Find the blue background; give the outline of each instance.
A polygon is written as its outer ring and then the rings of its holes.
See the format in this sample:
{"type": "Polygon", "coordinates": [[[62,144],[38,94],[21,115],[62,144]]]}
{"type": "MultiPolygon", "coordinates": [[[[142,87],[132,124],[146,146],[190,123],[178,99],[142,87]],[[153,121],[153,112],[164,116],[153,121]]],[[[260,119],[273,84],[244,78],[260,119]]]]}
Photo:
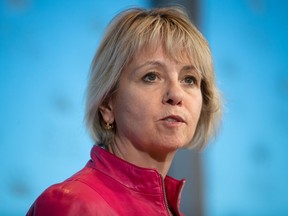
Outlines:
{"type": "Polygon", "coordinates": [[[209,41],[212,49],[219,86],[223,93],[225,102],[224,111],[224,119],[221,132],[216,143],[209,146],[205,153],[205,195],[207,215],[224,216],[257,216],[288,215],[288,105],[288,16],[287,12],[288,2],[279,0],[231,1],[220,0],[216,1],[206,0],[202,7],[202,29],[209,41]]]}
{"type": "MultiPolygon", "coordinates": [[[[73,0],[67,1],[45,0],[0,0],[0,164],[1,168],[0,189],[0,215],[23,215],[38,195],[48,186],[65,179],[84,166],[88,159],[90,149],[93,144],[86,131],[83,119],[84,114],[85,92],[89,67],[104,30],[111,18],[123,9],[133,6],[151,7],[151,2],[143,0],[117,1],[85,1],[73,0]]],[[[203,153],[204,172],[204,203],[206,216],[257,216],[288,215],[288,126],[288,41],[288,2],[279,0],[203,0],[201,4],[201,14],[199,27],[209,42],[213,53],[218,84],[224,96],[224,117],[222,126],[217,140],[209,145],[203,153]]]]}

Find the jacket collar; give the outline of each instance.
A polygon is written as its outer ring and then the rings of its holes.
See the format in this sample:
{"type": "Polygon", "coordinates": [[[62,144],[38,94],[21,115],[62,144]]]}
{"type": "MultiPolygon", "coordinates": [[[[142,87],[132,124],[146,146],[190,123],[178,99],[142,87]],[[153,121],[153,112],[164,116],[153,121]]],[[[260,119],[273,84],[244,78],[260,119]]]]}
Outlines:
{"type": "Polygon", "coordinates": [[[168,176],[166,176],[164,180],[157,170],[139,167],[126,161],[121,159],[100,147],[95,145],[91,151],[91,159],[88,163],[88,166],[98,170],[107,175],[108,175],[127,187],[135,191],[147,193],[152,194],[163,194],[165,189],[166,196],[170,208],[179,213],[180,199],[181,194],[185,181],[185,179],[180,180],[180,181],[168,176]]]}

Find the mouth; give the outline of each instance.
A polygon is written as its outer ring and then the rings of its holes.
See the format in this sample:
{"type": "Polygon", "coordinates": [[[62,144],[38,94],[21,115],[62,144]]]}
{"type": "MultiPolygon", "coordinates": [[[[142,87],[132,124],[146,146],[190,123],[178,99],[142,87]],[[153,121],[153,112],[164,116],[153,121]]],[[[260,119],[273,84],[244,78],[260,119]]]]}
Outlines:
{"type": "Polygon", "coordinates": [[[161,119],[162,121],[173,122],[186,123],[182,117],[177,115],[169,115],[171,116],[167,116],[161,119]]]}

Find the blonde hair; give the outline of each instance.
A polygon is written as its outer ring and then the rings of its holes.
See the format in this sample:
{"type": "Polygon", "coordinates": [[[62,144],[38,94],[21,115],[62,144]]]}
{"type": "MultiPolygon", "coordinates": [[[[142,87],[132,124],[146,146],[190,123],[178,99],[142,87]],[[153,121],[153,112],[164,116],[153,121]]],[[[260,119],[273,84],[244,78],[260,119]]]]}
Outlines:
{"type": "Polygon", "coordinates": [[[105,122],[103,120],[99,110],[99,106],[108,101],[117,90],[117,86],[122,72],[133,58],[135,53],[146,47],[154,47],[160,43],[164,48],[167,54],[176,60],[181,61],[185,52],[194,64],[195,68],[201,73],[201,89],[203,100],[202,108],[199,121],[193,137],[191,141],[186,147],[203,147],[207,144],[211,137],[216,135],[221,115],[221,102],[220,95],[215,83],[213,64],[209,46],[202,35],[190,21],[183,9],[174,7],[147,10],[138,8],[127,10],[121,13],[112,20],[93,60],[91,67],[89,81],[87,89],[86,114],[86,124],[93,138],[98,144],[107,145],[113,144],[115,129],[107,130],[104,127],[105,122]]]}

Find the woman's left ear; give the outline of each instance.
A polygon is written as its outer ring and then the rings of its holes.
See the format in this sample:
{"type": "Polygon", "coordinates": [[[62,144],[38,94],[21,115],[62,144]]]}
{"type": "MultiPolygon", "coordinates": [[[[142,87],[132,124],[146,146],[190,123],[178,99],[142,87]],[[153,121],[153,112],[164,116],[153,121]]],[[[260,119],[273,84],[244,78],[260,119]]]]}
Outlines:
{"type": "Polygon", "coordinates": [[[112,101],[111,98],[108,102],[106,100],[106,102],[104,101],[102,105],[99,106],[99,109],[103,119],[106,123],[113,123],[114,121],[114,117],[112,101]]]}

